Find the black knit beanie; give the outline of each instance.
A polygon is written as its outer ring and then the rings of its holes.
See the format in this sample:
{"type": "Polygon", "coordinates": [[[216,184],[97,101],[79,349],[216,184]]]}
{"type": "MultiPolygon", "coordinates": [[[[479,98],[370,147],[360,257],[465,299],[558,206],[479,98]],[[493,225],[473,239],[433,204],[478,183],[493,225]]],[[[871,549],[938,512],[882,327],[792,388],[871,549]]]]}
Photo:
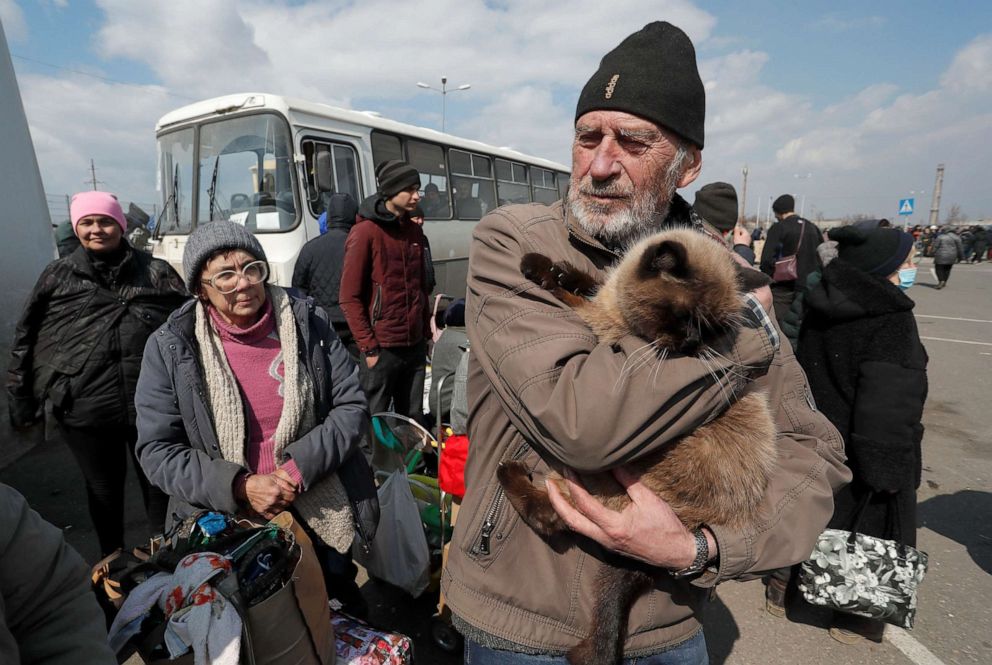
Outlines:
{"type": "Polygon", "coordinates": [[[702,218],[720,231],[725,232],[732,230],[738,221],[738,201],[735,189],[732,185],[724,182],[716,182],[705,185],[696,193],[693,207],[702,218]]]}
{"type": "Polygon", "coordinates": [[[398,160],[390,160],[380,163],[376,170],[376,177],[379,184],[379,192],[386,197],[389,198],[414,185],[420,185],[420,176],[416,169],[406,162],[398,160]]]}
{"type": "Polygon", "coordinates": [[[575,119],[591,111],[600,110],[624,111],[651,121],[672,131],[701,148],[704,144],[705,91],[698,72],[694,47],[688,36],[679,28],[667,22],[653,22],[628,37],[618,46],[603,57],[597,70],[585,85],[578,100],[575,119]]]}
{"type": "Polygon", "coordinates": [[[908,257],[913,245],[913,237],[909,234],[893,228],[879,228],[868,230],[849,225],[830,230],[827,236],[838,243],[838,257],[847,263],[867,273],[883,277],[887,277],[895,273],[908,257]]]}
{"type": "Polygon", "coordinates": [[[795,200],[793,196],[788,194],[784,194],[775,199],[775,200],[772,204],[772,211],[777,214],[782,214],[788,212],[793,212],[795,209],[795,200]]]}

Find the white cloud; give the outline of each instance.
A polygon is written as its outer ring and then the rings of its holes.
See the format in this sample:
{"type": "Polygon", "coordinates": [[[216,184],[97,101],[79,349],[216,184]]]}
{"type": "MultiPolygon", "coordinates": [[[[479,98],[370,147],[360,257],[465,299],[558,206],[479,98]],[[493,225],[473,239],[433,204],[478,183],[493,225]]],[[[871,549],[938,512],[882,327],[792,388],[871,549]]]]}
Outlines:
{"type": "Polygon", "coordinates": [[[992,35],[983,35],[973,40],[957,53],[951,65],[941,78],[941,85],[949,91],[957,93],[984,93],[992,91],[992,35]]]}
{"type": "MultiPolygon", "coordinates": [[[[471,91],[448,97],[447,129],[454,133],[568,163],[573,105],[580,88],[607,50],[649,21],[664,18],[686,29],[702,53],[719,52],[740,43],[727,26],[715,38],[716,17],[684,0],[649,2],[642,0],[575,0],[567,5],[513,0],[438,0],[406,5],[383,0],[310,2],[250,0],[175,0],[169,4],[96,0],[105,15],[92,40],[107,57],[129,59],[147,66],[163,87],[129,87],[77,77],[22,76],[22,88],[45,182],[50,192],[69,192],[82,184],[90,156],[96,157],[101,179],[139,199],[154,197],[154,121],[164,112],[184,103],[165,91],[198,99],[240,91],[264,91],[346,106],[358,105],[413,124],[440,125],[436,96],[414,87],[419,79],[434,84],[443,73],[453,84],[472,83],[471,91]]],[[[808,96],[764,82],[770,54],[745,47],[699,60],[708,98],[704,171],[699,183],[720,179],[739,184],[742,165],[750,165],[749,200],[801,189],[828,214],[881,210],[885,200],[932,183],[933,168],[939,159],[955,165],[944,191],[985,192],[976,175],[988,171],[979,146],[992,144],[987,108],[992,107],[992,35],[983,35],[960,49],[933,90],[909,94],[888,82],[878,82],[828,105],[814,104],[808,96]],[[809,178],[793,179],[796,172],[813,173],[809,178]]],[[[850,29],[882,19],[827,17],[823,29],[850,29]]],[[[984,193],[965,208],[992,213],[992,199],[984,193]]],[[[0,0],[0,12],[21,11],[11,0],[0,0]]]]}
{"type": "Polygon", "coordinates": [[[5,35],[8,42],[15,42],[25,40],[29,34],[22,10],[14,0],[0,0],[0,21],[5,35]]]}

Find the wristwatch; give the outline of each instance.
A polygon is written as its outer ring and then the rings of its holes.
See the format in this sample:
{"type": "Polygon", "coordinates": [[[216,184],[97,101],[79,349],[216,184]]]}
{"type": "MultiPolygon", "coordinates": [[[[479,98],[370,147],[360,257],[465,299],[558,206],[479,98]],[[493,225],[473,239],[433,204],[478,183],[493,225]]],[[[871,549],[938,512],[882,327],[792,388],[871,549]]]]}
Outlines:
{"type": "Polygon", "coordinates": [[[688,567],[670,572],[673,578],[680,579],[701,573],[704,569],[709,559],[709,549],[707,540],[702,528],[697,528],[692,531],[695,540],[696,548],[696,555],[693,561],[688,567]]]}
{"type": "Polygon", "coordinates": [[[380,353],[380,348],[375,348],[364,352],[363,354],[365,358],[373,357],[377,357],[380,353]]]}

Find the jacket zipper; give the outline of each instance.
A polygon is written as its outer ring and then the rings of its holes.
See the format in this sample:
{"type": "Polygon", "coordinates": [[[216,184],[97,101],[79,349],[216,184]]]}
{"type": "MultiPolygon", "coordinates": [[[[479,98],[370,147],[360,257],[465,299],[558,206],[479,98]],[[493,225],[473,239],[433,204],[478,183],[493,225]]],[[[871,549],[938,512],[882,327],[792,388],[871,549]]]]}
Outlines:
{"type": "MultiPolygon", "coordinates": [[[[473,553],[481,555],[489,555],[491,551],[491,537],[497,523],[505,497],[505,492],[500,485],[486,515],[479,537],[475,546],[473,549],[473,553]]],[[[508,460],[511,461],[517,460],[525,454],[528,448],[528,444],[522,443],[515,452],[508,460]]]]}
{"type": "Polygon", "coordinates": [[[376,290],[372,305],[371,326],[374,327],[381,315],[382,297],[382,285],[376,285],[376,290]]]}

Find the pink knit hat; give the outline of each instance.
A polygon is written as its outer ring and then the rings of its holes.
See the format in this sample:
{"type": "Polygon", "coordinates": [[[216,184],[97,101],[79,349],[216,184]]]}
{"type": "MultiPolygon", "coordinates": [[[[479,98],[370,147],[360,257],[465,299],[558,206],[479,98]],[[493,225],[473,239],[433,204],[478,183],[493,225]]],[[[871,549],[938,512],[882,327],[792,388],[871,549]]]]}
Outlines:
{"type": "Polygon", "coordinates": [[[91,215],[99,215],[113,218],[121,228],[123,232],[127,232],[127,223],[121,206],[116,197],[112,193],[97,191],[85,191],[74,195],[71,200],[70,209],[71,221],[74,233],[81,218],[91,215]]]}

